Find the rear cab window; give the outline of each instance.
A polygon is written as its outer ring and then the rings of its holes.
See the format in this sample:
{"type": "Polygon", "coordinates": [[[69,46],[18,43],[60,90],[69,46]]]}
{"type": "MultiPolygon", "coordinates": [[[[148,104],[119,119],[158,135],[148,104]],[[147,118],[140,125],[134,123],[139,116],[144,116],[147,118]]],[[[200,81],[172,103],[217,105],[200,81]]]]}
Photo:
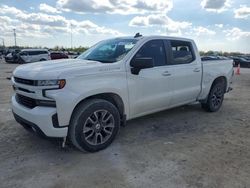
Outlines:
{"type": "Polygon", "coordinates": [[[196,59],[194,53],[193,47],[191,42],[185,41],[175,40],[171,40],[169,41],[170,45],[170,54],[172,58],[172,61],[171,59],[170,64],[188,64],[192,62],[196,59]]]}

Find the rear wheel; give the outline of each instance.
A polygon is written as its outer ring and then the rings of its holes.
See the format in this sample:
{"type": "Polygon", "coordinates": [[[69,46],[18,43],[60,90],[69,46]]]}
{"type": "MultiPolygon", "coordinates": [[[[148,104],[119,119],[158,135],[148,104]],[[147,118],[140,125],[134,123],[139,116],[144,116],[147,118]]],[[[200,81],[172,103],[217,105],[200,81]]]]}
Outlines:
{"type": "Polygon", "coordinates": [[[224,99],[225,87],[225,82],[223,81],[219,82],[218,82],[213,85],[208,96],[207,102],[205,103],[201,103],[203,109],[210,112],[215,112],[219,110],[222,105],[224,99]]]}
{"type": "Polygon", "coordinates": [[[69,136],[74,146],[81,150],[85,150],[91,152],[95,152],[103,149],[110,145],[114,139],[119,129],[120,123],[120,115],[116,107],[111,103],[105,100],[99,99],[93,99],[86,101],[79,105],[75,111],[72,117],[69,129],[69,136]]]}

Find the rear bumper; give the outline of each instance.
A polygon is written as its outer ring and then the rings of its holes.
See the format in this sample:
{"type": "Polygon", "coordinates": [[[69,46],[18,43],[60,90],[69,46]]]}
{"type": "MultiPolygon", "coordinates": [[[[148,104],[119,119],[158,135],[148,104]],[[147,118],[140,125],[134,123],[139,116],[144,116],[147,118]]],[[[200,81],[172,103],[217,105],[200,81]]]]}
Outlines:
{"type": "Polygon", "coordinates": [[[32,129],[38,132],[38,133],[48,137],[67,137],[68,127],[55,127],[53,123],[52,117],[56,114],[56,108],[38,106],[32,109],[27,108],[21,105],[16,101],[15,96],[12,96],[12,108],[13,114],[17,122],[21,124],[25,127],[29,127],[34,128],[32,129]]]}

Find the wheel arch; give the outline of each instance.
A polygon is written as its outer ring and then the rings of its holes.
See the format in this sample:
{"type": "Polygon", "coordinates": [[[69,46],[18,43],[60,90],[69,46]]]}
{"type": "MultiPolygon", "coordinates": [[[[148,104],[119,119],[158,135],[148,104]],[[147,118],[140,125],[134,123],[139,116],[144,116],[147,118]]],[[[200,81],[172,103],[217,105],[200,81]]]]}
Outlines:
{"type": "Polygon", "coordinates": [[[214,80],[212,83],[212,84],[209,91],[210,91],[215,84],[222,82],[224,82],[225,86],[224,84],[224,91],[226,94],[227,84],[227,80],[226,76],[220,76],[215,79],[214,80]]]}
{"type": "Polygon", "coordinates": [[[199,101],[202,103],[206,103],[207,101],[208,96],[211,90],[216,83],[223,82],[225,83],[224,91],[226,94],[227,84],[227,80],[226,76],[218,76],[218,77],[214,79],[208,91],[208,93],[205,99],[199,101]]]}
{"type": "Polygon", "coordinates": [[[118,94],[114,93],[98,93],[100,94],[95,94],[87,97],[79,101],[75,106],[72,112],[71,116],[70,120],[71,119],[74,113],[79,106],[86,101],[90,99],[102,99],[107,101],[113,104],[118,110],[121,117],[122,119],[125,114],[125,108],[124,103],[122,99],[118,94]]]}

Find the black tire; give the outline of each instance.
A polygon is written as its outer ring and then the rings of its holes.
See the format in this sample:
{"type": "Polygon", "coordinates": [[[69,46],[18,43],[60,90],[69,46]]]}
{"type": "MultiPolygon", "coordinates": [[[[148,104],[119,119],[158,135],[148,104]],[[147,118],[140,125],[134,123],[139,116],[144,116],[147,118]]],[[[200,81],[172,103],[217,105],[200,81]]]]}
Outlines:
{"type": "Polygon", "coordinates": [[[75,109],[70,122],[69,131],[69,137],[71,141],[75,147],[82,151],[96,152],[105,148],[111,144],[115,138],[119,130],[120,126],[120,115],[117,108],[111,103],[105,100],[101,99],[90,99],[82,103],[75,109]],[[108,127],[105,121],[104,124],[104,118],[106,118],[107,114],[112,117],[107,121],[110,121],[108,127]],[[111,125],[112,123],[112,129],[110,125],[111,125]]]}
{"type": "Polygon", "coordinates": [[[209,93],[206,103],[201,103],[202,108],[209,112],[214,112],[218,111],[221,107],[224,99],[225,87],[225,83],[226,82],[222,81],[214,84],[213,85],[209,93]]]}
{"type": "Polygon", "coordinates": [[[46,59],[40,59],[40,61],[46,61],[46,59]]]}
{"type": "Polygon", "coordinates": [[[17,62],[19,64],[24,64],[26,62],[20,57],[17,62]]]}

